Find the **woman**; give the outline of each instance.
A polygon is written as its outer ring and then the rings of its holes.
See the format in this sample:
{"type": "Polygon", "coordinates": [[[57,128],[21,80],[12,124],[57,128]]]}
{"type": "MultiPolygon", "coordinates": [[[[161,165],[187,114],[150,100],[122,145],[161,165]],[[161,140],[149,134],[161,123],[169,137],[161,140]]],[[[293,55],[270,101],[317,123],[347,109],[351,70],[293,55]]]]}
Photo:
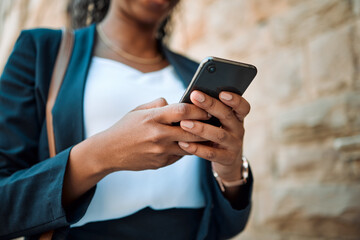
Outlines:
{"type": "Polygon", "coordinates": [[[192,104],[176,103],[196,70],[198,64],[169,50],[158,42],[156,37],[159,26],[178,2],[174,0],[112,0],[105,18],[99,24],[76,30],[74,47],[67,71],[53,110],[54,129],[58,154],[49,159],[45,120],[45,107],[50,79],[61,37],[61,31],[42,29],[23,31],[18,39],[2,75],[0,83],[0,173],[1,215],[0,238],[5,239],[24,235],[36,239],[42,232],[57,229],[53,237],[71,239],[221,239],[233,236],[244,228],[249,215],[252,186],[252,176],[243,181],[242,168],[243,121],[251,106],[241,96],[227,92],[221,92],[220,101],[196,90],[191,95],[192,104]],[[218,117],[222,124],[221,129],[201,122],[212,116],[218,117]],[[222,183],[232,183],[230,187],[224,187],[222,183]],[[180,126],[173,126],[172,122],[180,122],[180,126]],[[213,170],[218,175],[217,180],[213,175],[213,170]]]}

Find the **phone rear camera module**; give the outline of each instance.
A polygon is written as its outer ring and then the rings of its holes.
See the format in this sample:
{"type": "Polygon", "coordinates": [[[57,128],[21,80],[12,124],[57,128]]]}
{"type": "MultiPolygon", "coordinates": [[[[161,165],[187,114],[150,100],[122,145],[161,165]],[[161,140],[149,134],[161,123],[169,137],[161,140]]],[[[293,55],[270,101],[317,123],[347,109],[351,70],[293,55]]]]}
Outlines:
{"type": "Polygon", "coordinates": [[[209,73],[214,73],[216,70],[216,66],[212,64],[208,66],[207,69],[209,73]]]}

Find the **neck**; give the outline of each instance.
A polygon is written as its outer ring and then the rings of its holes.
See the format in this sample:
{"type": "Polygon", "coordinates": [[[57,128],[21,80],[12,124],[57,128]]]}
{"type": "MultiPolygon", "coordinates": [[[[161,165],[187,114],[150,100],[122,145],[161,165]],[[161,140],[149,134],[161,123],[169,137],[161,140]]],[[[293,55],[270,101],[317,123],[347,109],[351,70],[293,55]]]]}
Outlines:
{"type": "Polygon", "coordinates": [[[156,56],[158,52],[155,35],[157,30],[157,24],[150,24],[140,23],[134,19],[133,19],[122,12],[113,10],[109,12],[106,17],[101,23],[102,27],[108,38],[115,44],[124,50],[132,54],[140,57],[149,58],[156,56]]]}

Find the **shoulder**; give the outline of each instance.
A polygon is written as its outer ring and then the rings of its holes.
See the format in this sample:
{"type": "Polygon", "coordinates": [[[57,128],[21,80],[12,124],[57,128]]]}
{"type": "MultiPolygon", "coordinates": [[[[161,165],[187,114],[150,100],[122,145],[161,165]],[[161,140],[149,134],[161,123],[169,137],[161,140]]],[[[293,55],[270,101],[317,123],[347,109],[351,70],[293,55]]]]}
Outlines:
{"type": "Polygon", "coordinates": [[[177,53],[171,50],[164,46],[163,51],[170,64],[173,65],[176,71],[181,78],[184,82],[185,84],[189,84],[198,67],[199,63],[179,53],[177,53]]]}
{"type": "Polygon", "coordinates": [[[190,68],[198,68],[196,67],[200,64],[198,62],[190,58],[189,57],[175,51],[166,47],[164,47],[164,51],[167,57],[175,60],[183,65],[187,66],[190,68]]]}
{"type": "Polygon", "coordinates": [[[30,36],[37,39],[48,38],[55,38],[61,36],[61,29],[57,29],[41,28],[36,28],[32,29],[21,30],[21,35],[28,36],[30,36]]]}
{"type": "Polygon", "coordinates": [[[39,44],[43,44],[48,42],[50,43],[61,39],[61,29],[53,29],[39,28],[35,28],[37,29],[32,29],[22,30],[18,39],[18,41],[21,40],[32,41],[35,45],[39,44]]]}
{"type": "Polygon", "coordinates": [[[37,29],[32,29],[22,30],[14,46],[13,52],[19,52],[20,54],[29,55],[29,54],[37,56],[40,55],[48,55],[52,56],[57,50],[61,40],[61,34],[62,36],[61,30],[39,28],[37,29]]]}
{"type": "Polygon", "coordinates": [[[174,56],[172,57],[175,57],[181,61],[189,65],[198,65],[199,63],[195,60],[190,58],[190,57],[183,54],[170,49],[167,50],[174,56]]]}

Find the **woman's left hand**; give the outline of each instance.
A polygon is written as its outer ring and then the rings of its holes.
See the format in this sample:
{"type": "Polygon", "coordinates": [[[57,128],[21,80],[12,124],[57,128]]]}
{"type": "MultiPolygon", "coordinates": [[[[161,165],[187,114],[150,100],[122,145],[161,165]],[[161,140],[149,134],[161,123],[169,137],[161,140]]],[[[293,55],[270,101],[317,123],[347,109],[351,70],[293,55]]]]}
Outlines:
{"type": "Polygon", "coordinates": [[[250,110],[250,105],[242,96],[229,92],[221,92],[219,96],[220,101],[205,94],[199,91],[193,91],[190,96],[192,103],[220,120],[222,126],[218,127],[198,121],[192,120],[183,120],[180,125],[183,129],[195,135],[199,136],[212,142],[209,146],[201,143],[179,142],[181,148],[189,153],[211,161],[213,169],[217,172],[222,179],[226,181],[234,181],[241,178],[242,155],[242,151],[244,131],[244,119],[250,110]]]}

